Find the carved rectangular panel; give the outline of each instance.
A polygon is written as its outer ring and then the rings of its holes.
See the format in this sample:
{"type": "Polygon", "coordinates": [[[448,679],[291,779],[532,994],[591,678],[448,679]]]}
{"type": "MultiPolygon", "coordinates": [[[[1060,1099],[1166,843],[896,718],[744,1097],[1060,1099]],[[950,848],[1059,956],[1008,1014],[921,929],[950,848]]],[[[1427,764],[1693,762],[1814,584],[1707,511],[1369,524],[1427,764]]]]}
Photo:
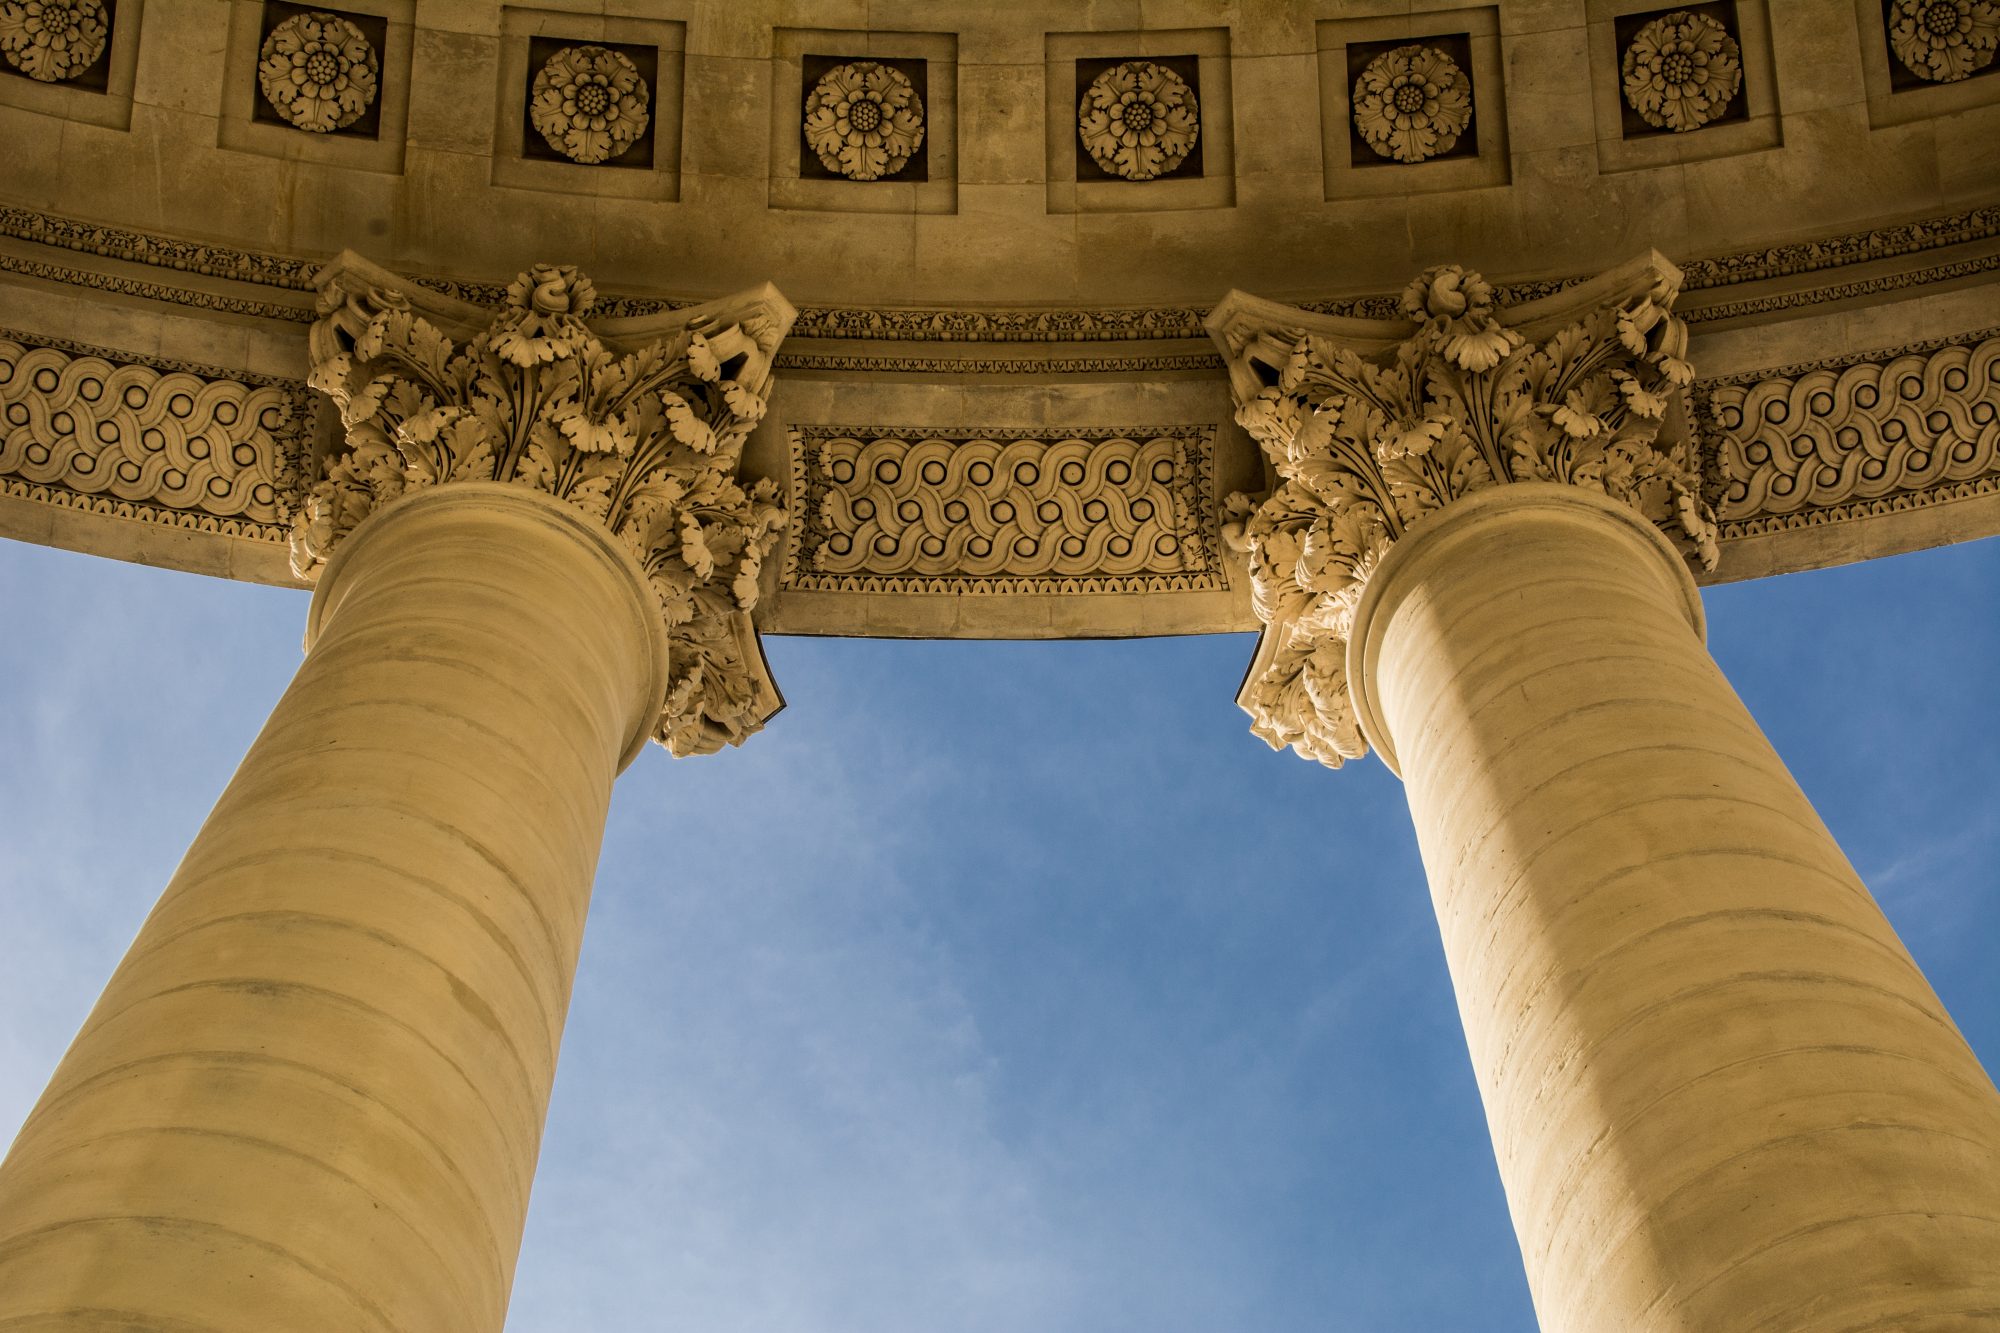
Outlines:
{"type": "Polygon", "coordinates": [[[311,395],[304,385],[0,331],[0,494],[204,531],[282,541],[289,521],[299,462],[314,419],[311,395]]]}
{"type": "Polygon", "coordinates": [[[797,528],[788,553],[781,586],[803,590],[935,593],[1071,593],[1197,591],[1223,588],[1211,477],[1214,428],[1206,424],[1140,429],[939,430],[806,426],[793,428],[790,438],[797,528]]]}
{"type": "Polygon", "coordinates": [[[2000,336],[1986,335],[1703,383],[1704,413],[1718,430],[1725,491],[1717,508],[1725,539],[1914,508],[2000,490],[2000,336]]]}

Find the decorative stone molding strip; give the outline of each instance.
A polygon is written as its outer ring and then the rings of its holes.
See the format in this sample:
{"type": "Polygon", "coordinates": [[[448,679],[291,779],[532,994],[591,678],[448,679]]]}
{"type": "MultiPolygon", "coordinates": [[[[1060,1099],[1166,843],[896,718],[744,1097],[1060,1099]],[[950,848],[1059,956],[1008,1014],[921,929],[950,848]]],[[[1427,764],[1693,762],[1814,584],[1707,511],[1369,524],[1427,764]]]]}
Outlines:
{"type": "MultiPolygon", "coordinates": [[[[1169,340],[1202,338],[1207,310],[1193,306],[1059,310],[873,309],[831,306],[802,308],[790,337],[866,341],[983,342],[1059,342],[1169,340]]],[[[1868,231],[1687,261],[1681,265],[1684,293],[1820,271],[2000,237],[2000,204],[1868,231]]],[[[16,207],[0,206],[0,235],[119,260],[298,291],[310,291],[319,262],[263,252],[245,251],[89,223],[16,207]]],[[[1934,283],[2000,268],[2000,256],[1978,256],[1904,273],[1691,309],[1685,318],[1699,322],[1934,283]]],[[[170,302],[269,318],[310,321],[310,311],[294,306],[266,303],[0,255],[0,269],[170,302]]],[[[1301,302],[1298,309],[1365,318],[1394,318],[1398,298],[1379,294],[1301,302]]],[[[505,285],[414,276],[410,284],[474,304],[495,306],[505,299],[505,285]]],[[[691,302],[664,298],[608,296],[596,308],[606,318],[638,317],[685,309],[691,302]]],[[[1514,305],[1564,290],[1583,280],[1569,278],[1498,285],[1496,299],[1514,305]]]]}
{"type": "Polygon", "coordinates": [[[780,370],[830,370],[902,373],[989,375],[994,374],[1081,374],[1177,372],[1214,372],[1225,368],[1220,357],[1211,352],[1205,353],[1088,357],[995,357],[904,356],[869,354],[832,354],[781,351],[774,364],[780,370]]]}
{"type": "Polygon", "coordinates": [[[1262,445],[1279,482],[1269,495],[1229,497],[1223,538],[1248,557],[1254,611],[1266,627],[1239,701],[1266,742],[1334,768],[1367,752],[1348,687],[1346,650],[1356,606],[1375,568],[1411,528],[1475,490],[1518,482],[1555,482],[1600,493],[1640,513],[1706,569],[1718,564],[1716,523],[1703,494],[1697,449],[1687,437],[1675,402],[1692,381],[1685,324],[1671,313],[1680,274],[1654,253],[1555,297],[1504,312],[1479,275],[1448,265],[1423,272],[1402,295],[1402,320],[1380,322],[1324,317],[1234,291],[1209,321],[1229,364],[1238,422],[1262,445]]]}
{"type": "Polygon", "coordinates": [[[1719,380],[1701,385],[1699,411],[1716,435],[1725,487],[1718,510],[1725,539],[1809,526],[2000,491],[2000,328],[1962,338],[1719,380]]]}
{"type": "Polygon", "coordinates": [[[0,492],[53,504],[229,536],[281,541],[292,514],[299,469],[313,430],[314,406],[306,385],[0,330],[0,492]]]}
{"type": "Polygon", "coordinates": [[[821,591],[960,594],[1200,591],[1227,587],[1217,551],[1211,477],[1212,426],[1052,431],[1047,428],[962,432],[808,426],[790,431],[794,491],[804,515],[798,537],[787,557],[782,587],[821,591]]]}
{"type": "Polygon", "coordinates": [[[545,492],[591,516],[630,550],[658,598],[669,641],[670,675],[654,737],[677,756],[708,752],[746,740],[781,706],[751,624],[761,566],[787,520],[773,482],[740,483],[737,469],[746,436],[764,414],[773,354],[791,321],[793,308],[769,285],[674,315],[593,330],[595,287],[575,267],[538,265],[518,277],[497,311],[471,306],[419,290],[349,252],[319,274],[321,316],[311,329],[312,383],[339,406],[346,446],[321,462],[293,524],[294,571],[311,580],[347,535],[378,508],[415,489],[466,481],[503,481],[545,492]]]}

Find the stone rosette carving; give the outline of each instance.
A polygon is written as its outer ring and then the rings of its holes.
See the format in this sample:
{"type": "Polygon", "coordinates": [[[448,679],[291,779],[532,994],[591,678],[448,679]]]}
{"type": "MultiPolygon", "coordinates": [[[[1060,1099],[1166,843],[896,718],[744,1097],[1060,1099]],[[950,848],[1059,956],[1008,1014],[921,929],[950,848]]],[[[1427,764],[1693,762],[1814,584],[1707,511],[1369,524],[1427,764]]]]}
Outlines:
{"type": "Polygon", "coordinates": [[[1679,133],[1698,129],[1719,117],[1741,88],[1743,75],[1740,47],[1720,22],[1705,14],[1677,10],[1649,21],[1634,36],[1622,59],[1622,89],[1626,102],[1650,126],[1679,133]]]}
{"type": "Polygon", "coordinates": [[[1413,42],[1382,53],[1369,62],[1353,87],[1352,117],[1357,133],[1375,154],[1407,165],[1422,162],[1451,151],[1471,123],[1473,112],[1470,80],[1448,53],[1434,46],[1413,42]]]}
{"type": "Polygon", "coordinates": [[[617,158],[643,136],[650,122],[650,91],[638,66],[623,53],[596,44],[563,47],[544,61],[531,86],[529,110],[532,125],[551,148],[575,162],[589,166],[617,158]]]}
{"type": "Polygon", "coordinates": [[[293,568],[311,578],[343,538],[377,508],[414,489],[470,479],[510,482],[552,494],[604,524],[635,556],[656,592],[669,633],[671,678],[655,737],[675,755],[710,752],[756,731],[777,705],[747,614],[758,600],[760,570],[787,519],[773,481],[741,482],[737,469],[746,436],[764,414],[771,359],[794,313],[769,287],[655,320],[652,328],[602,337],[586,323],[596,298],[592,282],[574,267],[539,265],[514,280],[499,311],[488,311],[419,290],[349,254],[320,274],[320,317],[312,328],[312,384],[339,406],[345,447],[323,463],[293,524],[293,568]]]}
{"type": "Polygon", "coordinates": [[[1078,137],[1094,162],[1104,171],[1129,181],[1153,180],[1178,168],[1195,148],[1200,132],[1200,112],[1196,94],[1186,81],[1168,67],[1148,60],[1123,61],[1099,74],[1086,89],[1078,109],[1078,137]]]}
{"type": "Polygon", "coordinates": [[[927,115],[917,88],[901,70],[878,61],[855,61],[835,66],[820,77],[805,97],[802,127],[805,141],[825,168],[851,180],[870,181],[898,175],[909,163],[924,142],[927,115]]]}
{"type": "Polygon", "coordinates": [[[795,490],[805,509],[788,557],[782,586],[825,591],[912,593],[1103,592],[1197,591],[1227,586],[1217,552],[1210,478],[1213,427],[943,430],[806,426],[791,431],[795,490]]]}
{"type": "Polygon", "coordinates": [[[295,128],[314,133],[330,133],[349,126],[365,116],[378,95],[379,56],[365,34],[352,21],[327,11],[295,15],[274,27],[262,44],[258,70],[259,85],[267,103],[295,128]]]}
{"type": "Polygon", "coordinates": [[[0,5],[0,56],[21,73],[42,82],[62,82],[79,76],[100,58],[108,41],[110,22],[103,0],[5,0],[0,5]]]}
{"type": "Polygon", "coordinates": [[[1491,288],[1478,274],[1448,265],[1423,272],[1400,298],[1408,323],[1370,326],[1347,320],[1341,336],[1307,330],[1307,312],[1234,295],[1210,322],[1232,365],[1238,421],[1258,441],[1276,472],[1277,488],[1266,496],[1232,495],[1225,503],[1224,539],[1248,557],[1254,609],[1267,628],[1240,700],[1265,741],[1333,767],[1367,752],[1347,689],[1346,644],[1360,592],[1394,541],[1456,499],[1491,486],[1520,481],[1560,482],[1602,492],[1653,521],[1706,568],[1717,562],[1717,524],[1702,491],[1697,448],[1685,436],[1678,397],[1692,381],[1685,324],[1671,312],[1680,274],[1655,256],[1594,284],[1601,301],[1531,341],[1510,323],[1550,324],[1547,306],[1585,299],[1558,295],[1503,322],[1491,288]],[[1266,386],[1251,361],[1276,369],[1276,383],[1266,386]]]}
{"type": "Polygon", "coordinates": [[[1703,387],[1705,416],[1719,436],[1720,471],[1726,480],[1718,512],[1726,536],[1771,531],[1870,511],[1880,503],[1902,508],[2000,483],[2000,333],[1967,340],[1866,354],[1839,362],[1736,377],[1703,387]]]}
{"type": "Polygon", "coordinates": [[[2000,39],[2000,4],[1992,0],[1894,0],[1888,18],[1888,41],[1895,56],[1906,68],[1923,79],[1940,83],[1957,82],[1982,70],[1993,62],[2000,39]]]}

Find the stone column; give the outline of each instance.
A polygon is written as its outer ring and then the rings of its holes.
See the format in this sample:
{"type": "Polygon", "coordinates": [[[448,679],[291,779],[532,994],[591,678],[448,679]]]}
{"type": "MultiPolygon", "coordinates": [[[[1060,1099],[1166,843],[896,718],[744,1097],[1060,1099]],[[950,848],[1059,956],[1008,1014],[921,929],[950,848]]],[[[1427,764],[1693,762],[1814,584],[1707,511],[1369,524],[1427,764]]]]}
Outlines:
{"type": "Polygon", "coordinates": [[[2000,1097],[1840,850],[1702,646],[1702,610],[1687,561],[1713,559],[1712,528],[1674,399],[1688,379],[1671,267],[1652,256],[1597,283],[1499,317],[1477,275],[1433,270],[1405,297],[1410,323],[1369,328],[1236,299],[1216,319],[1241,368],[1242,418],[1270,449],[1280,481],[1272,497],[1236,509],[1269,628],[1244,698],[1264,736],[1335,764],[1373,745],[1404,778],[1498,1160],[1541,1322],[1551,1330],[1959,1328],[2000,1309],[2000,1097]]]}
{"type": "Polygon", "coordinates": [[[740,736],[761,720],[745,612],[776,513],[732,471],[790,309],[768,291],[670,320],[622,357],[581,325],[589,288],[573,271],[537,270],[499,316],[412,293],[350,257],[321,276],[326,314],[315,332],[316,379],[341,405],[346,434],[300,520],[294,556],[317,579],[303,663],[0,1166],[0,1328],[493,1333],[502,1327],[613,779],[653,735],[689,752],[740,736]],[[678,453],[671,417],[711,433],[678,453]],[[593,451],[564,445],[595,429],[617,437],[593,451]],[[447,328],[488,321],[462,345],[447,328]]]}

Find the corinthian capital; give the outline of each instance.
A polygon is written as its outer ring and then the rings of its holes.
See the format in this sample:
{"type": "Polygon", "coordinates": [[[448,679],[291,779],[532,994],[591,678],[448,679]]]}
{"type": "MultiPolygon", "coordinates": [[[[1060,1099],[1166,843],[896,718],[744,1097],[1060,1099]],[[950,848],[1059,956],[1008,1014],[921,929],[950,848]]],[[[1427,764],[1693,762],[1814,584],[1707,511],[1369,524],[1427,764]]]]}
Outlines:
{"type": "Polygon", "coordinates": [[[414,489],[469,480],[510,482],[556,495],[603,524],[632,552],[657,593],[670,644],[670,682],[655,737],[675,755],[711,752],[755,732],[780,705],[750,619],[762,566],[786,520],[773,481],[743,485],[736,474],[745,438],[764,414],[773,356],[797,312],[770,286],[662,315],[586,323],[596,298],[590,280],[574,268],[540,265],[516,278],[497,312],[426,290],[345,252],[317,275],[319,317],[311,329],[312,384],[338,405],[345,439],[321,466],[292,532],[292,564],[301,577],[312,579],[348,533],[377,508],[414,489]]]}
{"type": "Polygon", "coordinates": [[[1265,741],[1332,767],[1368,752],[1351,703],[1345,649],[1360,594],[1387,550],[1428,516],[1476,490],[1517,481],[1560,482],[1598,491],[1637,510],[1708,569],[1716,563],[1716,524],[1701,491],[1698,450],[1687,431],[1680,396],[1691,380],[1684,323],[1672,313],[1680,272],[1655,253],[1593,280],[1515,309],[1501,310],[1480,275],[1452,266],[1432,268],[1413,281],[1401,297],[1402,321],[1327,317],[1232,291],[1207,322],[1229,364],[1239,423],[1263,446],[1278,483],[1268,495],[1228,497],[1224,536],[1248,557],[1254,606],[1266,627],[1239,702],[1265,741]]]}

